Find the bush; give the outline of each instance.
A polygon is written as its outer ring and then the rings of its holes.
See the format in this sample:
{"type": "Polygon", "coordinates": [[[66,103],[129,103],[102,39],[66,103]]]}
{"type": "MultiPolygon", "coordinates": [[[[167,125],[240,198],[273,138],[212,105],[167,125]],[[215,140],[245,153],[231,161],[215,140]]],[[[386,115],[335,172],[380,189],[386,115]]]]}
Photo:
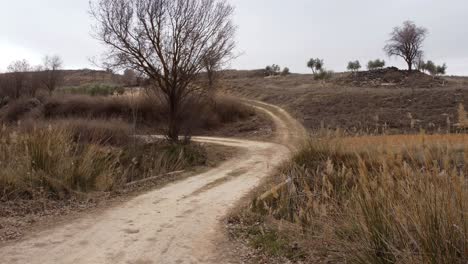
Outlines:
{"type": "Polygon", "coordinates": [[[275,194],[254,202],[254,211],[266,214],[270,214],[277,219],[283,219],[301,226],[308,244],[314,245],[310,252],[322,252],[331,260],[341,263],[463,263],[468,257],[468,215],[468,183],[465,176],[468,172],[468,149],[463,136],[418,136],[368,137],[341,139],[313,140],[298,153],[291,162],[283,167],[280,173],[286,183],[285,187],[277,190],[275,194]]]}
{"type": "Polygon", "coordinates": [[[322,70],[315,74],[314,75],[314,79],[317,80],[328,80],[332,78],[335,72],[326,70],[322,70]]]}
{"type": "MultiPolygon", "coordinates": [[[[161,133],[167,122],[166,107],[155,103],[155,100],[142,96],[135,97],[125,96],[114,97],[79,95],[61,95],[42,99],[43,103],[35,99],[15,101],[0,110],[0,123],[8,124],[18,121],[43,119],[47,121],[70,119],[88,120],[93,119],[113,121],[118,120],[122,123],[135,124],[139,130],[144,129],[153,129],[161,133]],[[31,102],[37,102],[33,106],[31,102]]],[[[234,98],[220,96],[213,99],[201,98],[191,98],[186,101],[185,112],[181,113],[182,131],[190,134],[199,132],[205,129],[214,129],[224,124],[239,121],[255,115],[253,108],[244,105],[234,98]]]]}
{"type": "Polygon", "coordinates": [[[61,122],[44,126],[12,128],[4,127],[0,132],[0,183],[0,201],[15,199],[35,199],[39,198],[56,199],[67,199],[84,194],[97,191],[112,191],[125,187],[126,183],[192,167],[206,164],[207,156],[204,148],[196,144],[184,145],[169,144],[164,142],[148,143],[143,143],[124,134],[120,125],[106,124],[84,124],[85,120],[81,121],[76,121],[61,122]],[[112,138],[119,138],[118,144],[111,147],[106,146],[112,138]]]}
{"type": "Polygon", "coordinates": [[[105,146],[124,146],[131,142],[131,130],[129,124],[118,120],[88,119],[79,118],[77,119],[59,119],[46,121],[36,120],[26,120],[17,127],[18,130],[24,133],[29,133],[37,129],[45,130],[50,127],[52,127],[66,131],[69,133],[74,142],[82,144],[95,144],[105,146]]]}
{"type": "Polygon", "coordinates": [[[312,71],[314,75],[324,70],[323,67],[324,63],[323,59],[318,59],[320,58],[315,59],[311,58],[307,63],[307,67],[311,68],[312,71]]]}
{"type": "Polygon", "coordinates": [[[358,71],[361,67],[361,65],[359,61],[357,60],[355,61],[350,61],[348,64],[347,69],[350,71],[354,71],[352,72],[358,71]]]}
{"type": "Polygon", "coordinates": [[[265,71],[265,75],[268,76],[275,76],[280,74],[281,68],[279,65],[274,64],[270,66],[266,66],[265,71]]]}
{"type": "Polygon", "coordinates": [[[385,61],[383,60],[377,59],[373,61],[372,60],[368,62],[367,69],[373,71],[371,70],[383,69],[381,68],[385,67],[385,61]]]}
{"type": "Polygon", "coordinates": [[[106,191],[112,189],[119,173],[117,165],[118,157],[95,145],[79,145],[73,142],[71,134],[66,130],[52,128],[48,129],[36,129],[26,133],[20,133],[3,129],[1,137],[0,161],[2,165],[0,169],[0,193],[3,199],[11,199],[17,197],[32,199],[37,195],[44,195],[48,198],[59,199],[71,197],[75,192],[106,191]]]}
{"type": "Polygon", "coordinates": [[[88,84],[90,85],[86,85],[77,87],[67,87],[60,89],[61,92],[67,94],[78,94],[94,96],[104,96],[117,95],[121,95],[125,93],[125,89],[123,87],[119,86],[104,84],[88,84]]]}
{"type": "Polygon", "coordinates": [[[445,75],[446,73],[447,67],[445,63],[442,65],[436,65],[433,61],[429,60],[426,63],[422,62],[420,67],[422,71],[426,71],[430,74],[434,76],[441,75],[445,75]]]}
{"type": "Polygon", "coordinates": [[[5,122],[7,123],[19,121],[23,116],[29,113],[38,107],[42,105],[38,99],[33,98],[31,99],[20,99],[11,102],[1,109],[0,110],[0,123],[5,122]]]}
{"type": "Polygon", "coordinates": [[[281,75],[284,76],[291,74],[290,73],[290,71],[288,67],[286,67],[282,70],[281,75]]]}

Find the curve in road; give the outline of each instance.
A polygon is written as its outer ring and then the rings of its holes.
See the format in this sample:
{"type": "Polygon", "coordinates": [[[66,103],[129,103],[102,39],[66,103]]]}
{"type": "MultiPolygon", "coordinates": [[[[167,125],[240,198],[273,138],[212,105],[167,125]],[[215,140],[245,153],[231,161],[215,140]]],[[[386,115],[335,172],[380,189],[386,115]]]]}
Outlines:
{"type": "Polygon", "coordinates": [[[245,149],[242,155],[224,163],[215,169],[181,181],[172,183],[162,188],[137,197],[116,208],[111,208],[98,215],[89,215],[65,225],[39,233],[22,241],[0,248],[0,263],[26,263],[30,264],[57,263],[133,263],[137,264],[162,263],[226,263],[217,250],[219,239],[221,232],[219,223],[233,205],[259,183],[261,179],[269,175],[278,164],[287,159],[305,134],[304,128],[285,111],[281,108],[256,101],[247,101],[252,105],[271,116],[276,126],[276,143],[220,138],[196,137],[194,141],[237,147],[245,149]]]}

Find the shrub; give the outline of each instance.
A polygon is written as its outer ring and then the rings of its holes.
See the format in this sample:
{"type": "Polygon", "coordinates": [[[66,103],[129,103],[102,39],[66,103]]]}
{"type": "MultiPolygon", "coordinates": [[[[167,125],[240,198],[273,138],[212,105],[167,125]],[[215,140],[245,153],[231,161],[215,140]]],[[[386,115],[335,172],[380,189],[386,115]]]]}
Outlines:
{"type": "Polygon", "coordinates": [[[0,200],[45,198],[50,199],[67,199],[84,194],[97,191],[112,191],[125,187],[126,183],[192,167],[206,164],[207,154],[202,146],[195,144],[183,145],[169,144],[165,142],[146,143],[123,134],[120,124],[115,125],[109,124],[87,124],[76,121],[65,121],[39,126],[24,128],[3,127],[0,133],[0,200]],[[116,134],[121,141],[111,147],[105,145],[110,143],[108,139],[116,139],[116,134]]]}
{"type": "Polygon", "coordinates": [[[369,70],[373,71],[371,70],[383,69],[381,68],[385,67],[385,61],[383,60],[377,59],[373,61],[372,60],[368,62],[367,66],[368,70],[369,70]]]}
{"type": "Polygon", "coordinates": [[[315,74],[314,75],[314,79],[317,80],[328,80],[332,78],[334,73],[333,71],[323,70],[322,70],[315,74]]]}
{"type": "Polygon", "coordinates": [[[316,241],[310,252],[322,252],[331,260],[341,263],[463,263],[468,257],[468,218],[466,214],[468,207],[468,184],[465,176],[468,172],[468,150],[464,136],[420,136],[368,137],[341,139],[313,140],[298,153],[291,162],[281,169],[285,186],[270,195],[254,202],[254,211],[264,214],[270,214],[277,219],[282,219],[301,225],[308,244],[316,241]]]}
{"type": "Polygon", "coordinates": [[[361,69],[361,65],[360,63],[357,59],[356,61],[350,61],[348,64],[347,68],[349,71],[353,71],[354,72],[359,71],[360,67],[361,69]]]}
{"type": "MultiPolygon", "coordinates": [[[[131,97],[127,96],[112,97],[100,96],[78,95],[60,95],[42,99],[43,103],[35,99],[16,101],[0,110],[0,121],[7,124],[21,120],[36,119],[40,118],[51,121],[55,120],[74,119],[86,120],[90,119],[109,120],[115,123],[113,120],[119,120],[124,123],[135,125],[138,129],[145,128],[157,129],[160,134],[167,121],[165,111],[166,107],[158,104],[144,96],[131,97]],[[32,106],[31,102],[36,102],[32,106]]],[[[255,114],[253,108],[244,105],[237,100],[227,97],[218,96],[213,99],[202,99],[188,98],[185,103],[191,105],[186,107],[187,111],[181,113],[182,130],[190,133],[197,132],[203,129],[212,129],[227,123],[234,122],[247,118],[255,114]]]]}
{"type": "Polygon", "coordinates": [[[268,76],[275,76],[280,74],[281,68],[279,65],[274,64],[270,66],[266,66],[265,71],[265,75],[268,76]]]}
{"type": "Polygon", "coordinates": [[[4,164],[0,167],[0,193],[3,199],[11,199],[16,197],[31,198],[41,194],[49,198],[57,199],[70,197],[76,192],[103,191],[112,189],[118,172],[117,163],[119,157],[95,145],[79,145],[73,142],[71,134],[65,130],[54,128],[48,129],[36,129],[26,133],[20,133],[4,129],[1,136],[0,163],[4,164]]]}
{"type": "Polygon", "coordinates": [[[123,87],[119,86],[104,84],[88,84],[90,85],[86,85],[77,87],[66,87],[59,90],[63,93],[70,94],[78,94],[94,96],[104,96],[117,95],[121,95],[125,93],[125,89],[123,87]]]}
{"type": "Polygon", "coordinates": [[[430,74],[434,76],[441,75],[445,75],[446,73],[447,67],[445,63],[442,65],[436,65],[433,61],[429,60],[428,61],[424,63],[424,62],[422,63],[421,68],[423,71],[427,71],[430,74]]]}
{"type": "Polygon", "coordinates": [[[318,59],[320,58],[315,59],[311,58],[307,63],[307,67],[311,68],[312,71],[314,75],[318,73],[319,72],[324,70],[323,67],[324,63],[323,59],[318,59]]]}
{"type": "Polygon", "coordinates": [[[436,68],[436,75],[445,75],[446,73],[447,67],[445,63],[442,65],[438,65],[436,68]]]}
{"type": "Polygon", "coordinates": [[[281,75],[284,76],[291,74],[290,73],[290,71],[288,67],[286,67],[282,70],[281,75]]]}
{"type": "Polygon", "coordinates": [[[34,99],[20,99],[11,102],[1,109],[0,110],[0,123],[4,122],[8,123],[9,122],[15,122],[21,119],[25,114],[29,113],[41,105],[41,103],[38,99],[32,98],[34,99]]]}

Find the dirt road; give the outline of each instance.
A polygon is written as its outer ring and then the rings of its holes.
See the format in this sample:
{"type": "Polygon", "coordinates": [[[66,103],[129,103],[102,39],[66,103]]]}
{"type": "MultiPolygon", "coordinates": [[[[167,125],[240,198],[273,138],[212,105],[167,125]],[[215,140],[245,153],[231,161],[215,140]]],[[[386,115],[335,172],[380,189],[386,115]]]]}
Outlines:
{"type": "Polygon", "coordinates": [[[248,192],[273,170],[275,166],[287,158],[294,146],[305,133],[301,125],[280,108],[258,102],[248,102],[272,117],[277,127],[277,143],[272,143],[233,139],[197,137],[195,141],[238,147],[245,149],[242,155],[231,160],[212,170],[137,197],[116,208],[111,208],[98,215],[90,215],[59,227],[39,233],[22,241],[0,248],[0,263],[26,263],[30,264],[59,263],[132,263],[138,264],[189,263],[229,263],[223,256],[217,247],[222,235],[220,219],[225,216],[231,206],[248,192]]]}

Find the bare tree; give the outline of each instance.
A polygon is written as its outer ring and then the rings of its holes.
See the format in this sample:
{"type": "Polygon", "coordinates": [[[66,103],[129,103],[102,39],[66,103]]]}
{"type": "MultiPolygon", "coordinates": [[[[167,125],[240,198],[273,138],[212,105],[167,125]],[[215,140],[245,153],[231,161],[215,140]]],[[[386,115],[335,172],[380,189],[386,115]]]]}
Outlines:
{"type": "Polygon", "coordinates": [[[134,70],[130,69],[126,69],[124,72],[123,77],[124,84],[128,87],[134,86],[137,82],[137,76],[134,70]]]}
{"type": "Polygon", "coordinates": [[[22,92],[22,91],[26,85],[26,84],[30,70],[31,72],[31,67],[29,63],[25,60],[19,60],[11,63],[8,67],[8,71],[12,74],[14,82],[14,98],[17,99],[21,96],[22,92]]]}
{"type": "Polygon", "coordinates": [[[411,71],[414,63],[417,58],[423,55],[422,46],[427,34],[427,29],[421,27],[417,27],[415,23],[410,21],[405,21],[402,27],[395,27],[387,44],[384,49],[388,56],[398,56],[403,58],[406,62],[408,66],[408,70],[411,71]]]}
{"type": "Polygon", "coordinates": [[[206,65],[205,60],[209,57],[214,57],[221,60],[227,57],[233,44],[233,30],[232,17],[234,9],[224,0],[100,0],[95,4],[91,4],[91,13],[97,21],[95,29],[96,37],[109,47],[104,59],[112,67],[121,69],[132,68],[144,74],[151,82],[149,90],[161,97],[167,105],[168,117],[167,137],[173,141],[178,141],[184,113],[189,96],[201,94],[201,87],[194,85],[195,80],[206,65]]]}
{"type": "Polygon", "coordinates": [[[60,69],[62,68],[63,62],[62,60],[59,56],[56,55],[52,56],[46,56],[44,59],[43,64],[44,62],[43,71],[43,79],[42,77],[43,84],[47,89],[49,91],[49,95],[52,95],[61,80],[62,76],[60,69]]]}
{"type": "Polygon", "coordinates": [[[218,46],[213,50],[207,53],[203,59],[204,70],[206,71],[208,83],[208,93],[211,97],[214,92],[215,83],[219,76],[219,71],[230,61],[234,58],[233,51],[235,47],[235,43],[233,40],[235,35],[236,29],[233,24],[229,24],[225,29],[225,35],[222,39],[223,42],[218,44],[218,46]]]}

